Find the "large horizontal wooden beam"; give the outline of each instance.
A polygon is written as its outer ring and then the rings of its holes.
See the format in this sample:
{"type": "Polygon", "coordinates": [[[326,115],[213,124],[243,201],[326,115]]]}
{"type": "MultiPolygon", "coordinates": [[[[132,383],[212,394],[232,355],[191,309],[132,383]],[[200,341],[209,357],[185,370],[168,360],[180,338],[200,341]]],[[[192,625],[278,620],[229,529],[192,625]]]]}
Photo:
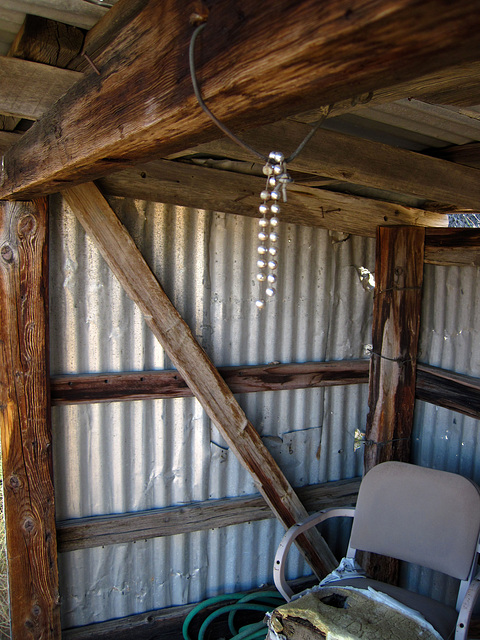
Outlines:
{"type": "MultiPolygon", "coordinates": [[[[374,188],[414,196],[423,199],[471,209],[475,211],[480,210],[480,171],[453,163],[384,144],[327,130],[320,129],[298,157],[289,165],[290,169],[374,188]]],[[[279,147],[287,155],[292,152],[312,128],[308,125],[288,120],[243,132],[242,139],[267,154],[271,149],[279,147]]],[[[193,148],[192,152],[250,161],[252,155],[229,139],[224,138],[193,148]]]]}
{"type": "MultiPolygon", "coordinates": [[[[105,194],[138,198],[191,207],[249,216],[258,217],[259,194],[266,184],[264,178],[164,160],[160,160],[115,173],[97,183],[105,194]]],[[[294,183],[288,186],[288,202],[281,205],[280,221],[341,231],[357,235],[374,237],[377,225],[410,225],[432,227],[448,226],[448,219],[446,215],[390,203],[313,188],[294,183]]]]}
{"type": "MultiPolygon", "coordinates": [[[[319,3],[315,0],[284,0],[279,4],[244,0],[238,13],[227,0],[212,3],[209,19],[196,52],[198,71],[206,98],[213,111],[231,128],[244,128],[276,121],[294,113],[352,97],[353,93],[368,92],[456,65],[480,59],[478,0],[463,0],[447,4],[440,0],[351,1],[347,11],[334,0],[319,3]]],[[[68,183],[84,181],[112,171],[120,165],[156,155],[165,155],[217,137],[217,131],[198,105],[189,79],[187,50],[192,30],[189,19],[198,4],[192,1],[179,4],[173,0],[152,0],[128,23],[96,60],[101,75],[91,72],[77,84],[6,153],[1,197],[25,197],[59,190],[68,183]]],[[[128,6],[129,0],[120,0],[119,6],[128,6]]]]}
{"type": "MultiPolygon", "coordinates": [[[[112,516],[97,516],[57,522],[57,537],[60,553],[78,549],[130,542],[158,537],[176,535],[180,530],[184,533],[229,526],[273,518],[273,513],[261,496],[257,494],[253,496],[204,501],[185,505],[112,516]]],[[[355,504],[361,479],[357,479],[345,480],[304,487],[296,490],[307,511],[316,511],[326,508],[339,507],[355,504]]]]}

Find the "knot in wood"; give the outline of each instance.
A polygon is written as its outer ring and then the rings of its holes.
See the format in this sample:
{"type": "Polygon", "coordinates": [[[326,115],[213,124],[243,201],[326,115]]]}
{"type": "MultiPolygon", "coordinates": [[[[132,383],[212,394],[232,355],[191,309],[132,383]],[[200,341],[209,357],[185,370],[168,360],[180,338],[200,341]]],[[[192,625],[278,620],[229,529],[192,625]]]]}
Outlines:
{"type": "Polygon", "coordinates": [[[14,262],[13,261],[14,256],[12,248],[8,245],[3,245],[0,252],[3,260],[8,263],[14,262]]]}
{"type": "Polygon", "coordinates": [[[12,475],[10,478],[9,483],[12,489],[18,489],[21,485],[20,480],[17,475],[12,475]]]}
{"type": "Polygon", "coordinates": [[[32,608],[32,612],[33,616],[38,617],[40,616],[41,612],[41,607],[37,604],[35,604],[32,608]]]}
{"type": "Polygon", "coordinates": [[[32,533],[34,531],[35,527],[35,525],[32,519],[30,518],[26,518],[24,522],[24,528],[28,533],[32,533]]]}
{"type": "Polygon", "coordinates": [[[18,232],[20,236],[25,236],[31,234],[35,230],[36,226],[36,220],[34,216],[29,214],[24,216],[19,220],[18,227],[18,232]]]}

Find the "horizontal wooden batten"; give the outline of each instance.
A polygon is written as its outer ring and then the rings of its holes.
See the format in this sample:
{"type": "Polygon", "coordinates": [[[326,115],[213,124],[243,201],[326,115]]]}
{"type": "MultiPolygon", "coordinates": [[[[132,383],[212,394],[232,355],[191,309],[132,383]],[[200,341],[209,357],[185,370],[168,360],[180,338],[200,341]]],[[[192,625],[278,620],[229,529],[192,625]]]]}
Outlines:
{"type": "MultiPolygon", "coordinates": [[[[57,376],[51,379],[52,404],[56,405],[189,397],[193,395],[178,371],[148,371],[144,372],[93,374],[57,376]]],[[[368,383],[369,360],[346,360],[340,361],[313,363],[298,363],[219,368],[219,372],[233,393],[261,392],[368,383]]],[[[480,380],[424,364],[417,363],[416,398],[480,419],[480,380]]]]}
{"type": "MultiPolygon", "coordinates": [[[[177,506],[134,513],[109,516],[97,516],[61,522],[57,523],[57,537],[60,553],[78,549],[130,542],[157,537],[167,536],[241,524],[248,522],[273,518],[274,514],[261,496],[257,494],[252,496],[205,501],[182,506],[177,506]]],[[[327,508],[355,504],[360,482],[359,478],[303,487],[296,490],[307,511],[315,511],[327,508]]]]}
{"type": "MultiPolygon", "coordinates": [[[[462,0],[447,4],[442,0],[372,0],[352,0],[347,11],[334,0],[320,3],[315,0],[283,0],[280,4],[243,1],[241,15],[232,10],[230,0],[219,0],[213,4],[196,52],[197,66],[204,96],[212,110],[226,125],[238,130],[277,121],[291,115],[366,93],[480,59],[479,16],[477,0],[462,0]]],[[[116,32],[116,36],[95,59],[100,75],[91,70],[40,119],[5,156],[5,168],[0,197],[23,198],[53,192],[70,184],[86,181],[145,158],[176,152],[218,137],[216,128],[197,103],[189,74],[187,53],[192,30],[189,19],[198,7],[198,2],[177,3],[172,0],[151,0],[116,32]]],[[[129,5],[131,0],[120,0],[118,12],[129,5]]],[[[108,14],[101,20],[108,26],[108,14]]]]}
{"type": "MultiPolygon", "coordinates": [[[[193,394],[178,371],[149,371],[132,373],[92,374],[76,376],[69,375],[53,377],[51,381],[52,405],[71,404],[162,398],[192,397],[193,394]]],[[[219,368],[220,373],[233,393],[243,393],[363,383],[368,383],[368,360],[350,360],[346,361],[315,363],[285,364],[219,368]]]]}

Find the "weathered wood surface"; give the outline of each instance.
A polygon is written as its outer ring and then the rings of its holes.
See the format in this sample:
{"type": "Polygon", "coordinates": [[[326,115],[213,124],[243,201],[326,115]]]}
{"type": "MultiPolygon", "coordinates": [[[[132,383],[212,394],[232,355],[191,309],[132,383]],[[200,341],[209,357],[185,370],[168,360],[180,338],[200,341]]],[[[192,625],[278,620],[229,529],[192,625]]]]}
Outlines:
{"type": "Polygon", "coordinates": [[[480,230],[473,228],[458,228],[428,229],[425,230],[425,262],[438,265],[475,266],[480,266],[480,230]]]}
{"type": "MultiPolygon", "coordinates": [[[[411,195],[445,204],[466,207],[476,210],[480,207],[480,171],[410,151],[324,129],[320,129],[298,157],[289,165],[291,169],[365,186],[411,195]]],[[[296,122],[285,121],[242,132],[242,139],[267,155],[272,148],[279,148],[286,156],[292,152],[310,131],[312,127],[296,122]]],[[[251,154],[229,139],[222,139],[195,147],[192,152],[245,160],[252,160],[251,154]]]]}
{"type": "Polygon", "coordinates": [[[82,49],[85,35],[83,31],[76,27],[38,16],[27,14],[23,24],[9,50],[9,56],[19,58],[62,68],[66,68],[78,56],[82,49]]]}
{"type": "MultiPolygon", "coordinates": [[[[105,194],[132,197],[253,217],[258,217],[259,192],[266,186],[264,178],[165,160],[161,160],[113,174],[97,183],[105,194]]],[[[439,227],[448,225],[448,219],[446,215],[360,197],[342,194],[292,183],[288,188],[288,202],[282,203],[280,219],[285,222],[336,230],[357,235],[375,237],[376,227],[380,225],[413,225],[439,227]]]]}
{"type": "Polygon", "coordinates": [[[0,113],[36,120],[53,104],[71,88],[81,75],[77,72],[68,70],[58,69],[47,65],[15,58],[0,56],[0,113]]]}
{"type": "MultiPolygon", "coordinates": [[[[425,230],[405,227],[396,229],[380,227],[377,232],[375,278],[375,291],[372,333],[372,354],[370,364],[369,399],[369,412],[367,416],[364,455],[364,469],[366,474],[374,465],[390,460],[409,461],[415,399],[416,379],[416,366],[420,321],[423,277],[425,230]]],[[[395,584],[398,578],[398,561],[366,553],[363,563],[367,573],[376,579],[395,584]]]]}
{"type": "MultiPolygon", "coordinates": [[[[480,56],[478,0],[463,0],[446,5],[440,0],[407,0],[375,1],[353,0],[347,11],[336,2],[319,3],[315,0],[285,0],[275,4],[244,0],[238,13],[228,0],[219,0],[213,6],[197,52],[197,67],[206,100],[218,117],[234,129],[272,122],[304,110],[351,98],[353,94],[368,92],[456,65],[478,60],[480,56]]],[[[9,198],[56,191],[69,183],[88,180],[143,158],[172,153],[219,136],[214,126],[198,105],[189,79],[187,53],[192,28],[188,21],[196,6],[193,0],[180,5],[172,0],[152,0],[123,27],[95,61],[101,72],[100,77],[92,70],[67,93],[5,156],[5,174],[0,196],[9,198]]],[[[129,6],[129,0],[120,0],[119,6],[129,6]]]]}
{"type": "MultiPolygon", "coordinates": [[[[445,68],[404,82],[395,83],[390,86],[358,94],[347,100],[341,100],[332,105],[331,116],[335,116],[361,109],[366,106],[375,106],[408,98],[435,104],[465,106],[474,106],[480,104],[480,87],[478,81],[480,73],[480,62],[476,61],[445,68]]],[[[290,117],[298,122],[311,123],[316,122],[321,116],[321,110],[312,110],[290,117]]]]}
{"type": "MultiPolygon", "coordinates": [[[[191,397],[193,393],[177,371],[147,371],[141,372],[54,376],[51,380],[51,397],[53,405],[63,405],[100,402],[128,401],[146,399],[161,399],[191,397]]],[[[312,388],[317,387],[369,383],[369,360],[352,360],[314,363],[298,363],[220,368],[219,372],[233,393],[241,393],[312,388]]],[[[417,362],[416,389],[416,398],[440,406],[480,419],[480,383],[479,379],[417,362]]]]}
{"type": "MultiPolygon", "coordinates": [[[[193,393],[178,371],[146,371],[144,372],[118,373],[54,376],[51,380],[51,391],[52,403],[56,405],[145,399],[191,397],[193,393]]],[[[368,382],[368,360],[346,360],[340,361],[305,363],[274,364],[218,368],[219,373],[233,393],[242,393],[283,390],[352,384],[368,382]]]]}
{"type": "Polygon", "coordinates": [[[480,379],[458,374],[435,367],[423,364],[417,364],[416,395],[418,399],[458,412],[476,419],[480,419],[480,379]]]}
{"type": "Polygon", "coordinates": [[[389,460],[409,461],[415,392],[417,355],[423,278],[423,259],[425,230],[405,227],[396,229],[380,227],[377,236],[375,276],[375,291],[372,334],[372,353],[370,366],[369,412],[367,418],[365,456],[365,471],[382,462],[389,460]]]}
{"type": "MultiPolygon", "coordinates": [[[[106,8],[85,2],[75,2],[71,0],[43,0],[33,3],[29,0],[2,0],[2,9],[33,14],[86,29],[90,29],[106,12],[106,8]]],[[[111,2],[116,2],[116,0],[111,0],[111,2]]]]}
{"type": "MultiPolygon", "coordinates": [[[[260,495],[213,500],[128,514],[108,516],[97,516],[61,522],[57,522],[57,536],[59,552],[64,552],[76,549],[122,543],[177,534],[180,530],[185,533],[228,526],[273,518],[272,511],[260,495]]],[[[332,482],[295,489],[307,511],[311,512],[329,508],[355,505],[360,483],[360,477],[355,479],[332,482]]]]}
{"type": "Polygon", "coordinates": [[[0,333],[0,421],[3,467],[3,477],[11,616],[13,638],[60,638],[60,623],[53,477],[52,473],[48,351],[48,322],[47,201],[43,199],[32,203],[1,203],[0,208],[0,333]]]}
{"type": "MultiPolygon", "coordinates": [[[[257,432],[247,419],[228,387],[166,295],[128,233],[93,183],[65,190],[66,200],[129,296],[140,308],[148,325],[209,416],[232,450],[251,475],[258,489],[283,525],[287,528],[306,515],[305,509],[265,446],[257,432]]],[[[320,574],[328,572],[335,563],[333,555],[321,536],[316,531],[313,537],[302,540],[299,546],[314,570],[320,574]]]]}
{"type": "Polygon", "coordinates": [[[473,142],[463,145],[457,145],[443,149],[435,150],[434,155],[438,157],[467,166],[480,168],[480,142],[473,142]]]}

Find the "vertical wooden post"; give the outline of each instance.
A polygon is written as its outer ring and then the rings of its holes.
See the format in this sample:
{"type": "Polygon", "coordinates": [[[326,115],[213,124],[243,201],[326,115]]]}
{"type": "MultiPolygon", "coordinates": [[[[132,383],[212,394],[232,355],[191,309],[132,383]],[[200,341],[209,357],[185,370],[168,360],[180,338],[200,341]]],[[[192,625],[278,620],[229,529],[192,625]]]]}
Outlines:
{"type": "Polygon", "coordinates": [[[57,556],[52,468],[48,345],[48,214],[46,198],[32,202],[0,203],[0,422],[2,450],[12,637],[16,639],[31,638],[51,639],[61,637],[58,589],[57,556]]]}
{"type": "MultiPolygon", "coordinates": [[[[375,295],[373,313],[372,344],[373,348],[370,366],[369,395],[369,413],[367,417],[365,455],[364,459],[365,473],[377,464],[390,460],[409,461],[415,397],[417,352],[420,322],[424,258],[425,229],[418,227],[379,227],[377,231],[375,279],[375,295]]],[[[397,574],[396,563],[368,560],[368,572],[378,579],[394,582],[397,574]]]]}

